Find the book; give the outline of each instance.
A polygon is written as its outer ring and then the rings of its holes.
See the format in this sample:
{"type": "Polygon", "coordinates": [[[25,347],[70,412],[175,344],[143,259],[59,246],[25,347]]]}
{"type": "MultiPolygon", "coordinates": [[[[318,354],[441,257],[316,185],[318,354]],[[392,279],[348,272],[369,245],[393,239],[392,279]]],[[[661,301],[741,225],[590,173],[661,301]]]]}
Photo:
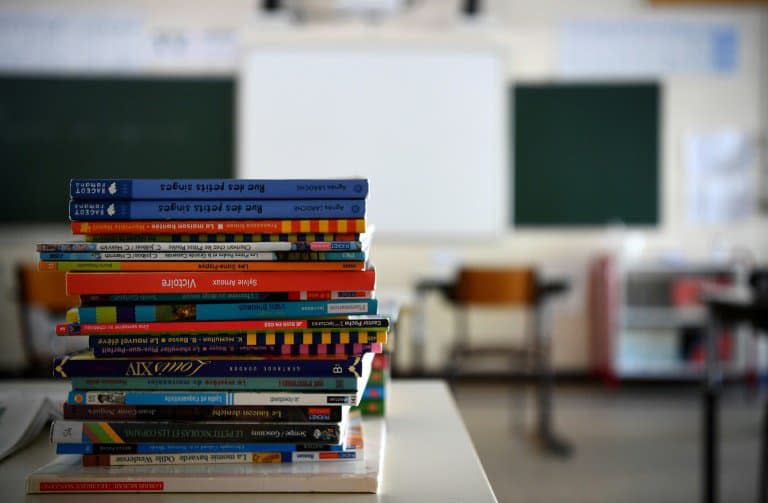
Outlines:
{"type": "Polygon", "coordinates": [[[365,219],[280,219],[278,220],[186,220],[171,221],[161,220],[139,221],[76,221],[71,223],[72,233],[78,235],[177,235],[228,235],[269,234],[327,233],[334,234],[359,233],[367,232],[365,219]]]}
{"type": "Polygon", "coordinates": [[[361,178],[342,178],[338,179],[257,179],[251,180],[241,179],[70,179],[70,198],[78,200],[90,200],[94,199],[109,200],[172,199],[323,199],[346,198],[365,198],[368,194],[368,180],[361,178]]]}
{"type": "Polygon", "coordinates": [[[94,444],[86,443],[57,445],[57,453],[83,453],[83,466],[121,466],[220,463],[264,463],[326,461],[343,461],[362,459],[364,443],[363,443],[361,415],[356,411],[350,415],[342,443],[337,445],[327,444],[260,444],[218,443],[214,444],[196,443],[181,444],[175,443],[94,444]],[[67,449],[74,446],[78,449],[67,449]]]}
{"type": "Polygon", "coordinates": [[[338,423],[222,423],[210,421],[168,422],[133,421],[129,422],[75,421],[60,419],[51,424],[51,443],[72,443],[117,444],[139,442],[236,442],[243,443],[252,442],[340,444],[342,440],[342,425],[338,423]]]}
{"type": "Polygon", "coordinates": [[[131,251],[127,252],[105,251],[97,252],[39,252],[40,261],[115,261],[119,262],[134,261],[163,261],[167,262],[186,261],[278,261],[289,262],[316,261],[367,261],[367,253],[356,251],[315,252],[309,251],[215,251],[211,252],[195,251],[157,251],[139,252],[131,251]]]}
{"type": "Polygon", "coordinates": [[[253,345],[247,344],[247,336],[231,334],[192,336],[183,335],[161,336],[97,336],[89,337],[89,345],[95,357],[156,356],[188,355],[201,356],[232,355],[277,356],[348,356],[366,353],[381,353],[382,347],[381,343],[365,344],[327,344],[253,345]],[[232,339],[236,342],[226,342],[232,339]]]}
{"type": "Polygon", "coordinates": [[[323,461],[353,461],[363,454],[355,450],[348,451],[319,451],[285,452],[270,451],[260,452],[238,452],[173,454],[107,455],[84,455],[82,459],[83,466],[131,466],[164,465],[233,464],[291,463],[323,461]]]}
{"type": "Polygon", "coordinates": [[[53,394],[47,394],[14,390],[2,390],[0,394],[0,460],[2,460],[27,446],[35,440],[48,422],[53,418],[61,417],[59,393],[53,394]]]}
{"type": "MultiPolygon", "coordinates": [[[[335,242],[355,241],[362,242],[368,232],[360,233],[347,232],[343,233],[302,232],[263,234],[208,234],[204,233],[200,234],[85,234],[83,238],[85,243],[233,243],[288,243],[305,244],[311,242],[335,242]]],[[[100,227],[104,222],[96,222],[100,227]]],[[[140,222],[122,222],[127,224],[140,222]]],[[[286,220],[287,223],[293,220],[286,220]]]]}
{"type": "Polygon", "coordinates": [[[73,221],[83,221],[160,220],[233,220],[286,219],[344,219],[365,218],[365,199],[319,199],[315,200],[158,200],[107,201],[97,200],[82,201],[74,200],[69,202],[69,218],[73,221]]]}
{"type": "MultiPolygon", "coordinates": [[[[83,235],[85,243],[232,243],[286,242],[300,244],[311,242],[331,242],[362,241],[367,233],[330,233],[309,232],[305,233],[244,233],[226,234],[222,233],[214,234],[203,233],[193,234],[88,234],[83,235]]],[[[101,222],[96,224],[100,227],[106,223],[101,222]]],[[[131,222],[139,225],[143,222],[131,222]]]]}
{"type": "Polygon", "coordinates": [[[306,444],[278,443],[227,443],[179,442],[165,443],[161,442],[141,443],[87,443],[62,443],[56,444],[56,454],[104,455],[163,454],[196,453],[247,452],[289,452],[320,451],[331,452],[343,450],[345,444],[322,444],[310,443],[306,444]]]}
{"type": "Polygon", "coordinates": [[[26,489],[29,494],[60,493],[149,493],[158,492],[181,493],[217,493],[230,492],[249,493],[258,492],[275,493],[280,492],[345,493],[378,492],[384,448],[385,425],[382,420],[365,421],[363,428],[365,458],[343,463],[287,463],[235,465],[231,464],[103,467],[83,467],[80,455],[63,455],[32,473],[26,478],[26,489]]]}
{"type": "Polygon", "coordinates": [[[66,403],[63,406],[63,418],[73,420],[90,420],[103,421],[126,420],[149,421],[198,421],[269,422],[320,422],[337,423],[342,421],[344,415],[348,413],[349,406],[329,406],[317,407],[295,406],[148,406],[126,405],[93,405],[85,404],[77,405],[66,403]]]}
{"type": "Polygon", "coordinates": [[[318,316],[335,316],[376,314],[378,302],[376,299],[356,299],[350,300],[269,302],[243,303],[203,303],[131,305],[83,307],[69,309],[66,320],[71,323],[109,323],[147,321],[168,322],[182,320],[210,321],[219,320],[251,320],[281,318],[298,318],[318,316]]]}
{"type": "Polygon", "coordinates": [[[212,356],[204,358],[178,356],[149,358],[95,358],[91,350],[87,350],[54,358],[53,376],[61,378],[88,377],[158,377],[169,378],[173,377],[190,378],[216,377],[231,378],[274,377],[287,378],[302,377],[359,378],[364,371],[363,366],[370,368],[373,354],[369,354],[347,357],[275,357],[239,356],[230,358],[212,356]]]}
{"type": "Polygon", "coordinates": [[[237,391],[192,391],[186,390],[158,391],[154,390],[124,390],[116,391],[102,390],[94,391],[75,389],[68,394],[68,403],[77,404],[159,405],[280,405],[303,406],[347,405],[357,405],[362,395],[362,388],[355,391],[317,392],[259,392],[237,391]]]}
{"type": "Polygon", "coordinates": [[[239,321],[194,321],[172,322],[135,322],[125,323],[103,322],[99,318],[108,317],[116,317],[116,314],[102,312],[95,323],[68,323],[56,325],[56,335],[133,335],[197,333],[210,334],[231,332],[243,335],[247,333],[246,344],[336,344],[386,342],[386,332],[389,327],[389,319],[381,316],[370,316],[324,319],[295,319],[239,321]]]}
{"type": "Polygon", "coordinates": [[[370,268],[363,271],[346,271],[318,272],[311,274],[297,271],[259,272],[242,273],[238,272],[143,272],[66,273],[66,295],[93,294],[105,294],[184,293],[197,292],[206,293],[229,292],[271,292],[314,290],[375,290],[375,268],[370,268]]]}
{"type": "Polygon", "coordinates": [[[225,302],[242,301],[246,302],[271,301],[329,300],[356,299],[369,299],[374,298],[374,292],[361,290],[341,291],[310,291],[288,292],[253,292],[166,294],[120,294],[96,295],[80,295],[81,305],[85,307],[100,305],[120,304],[127,303],[133,304],[150,303],[208,302],[225,302]]]}
{"type": "Polygon", "coordinates": [[[365,262],[359,261],[306,261],[294,262],[260,261],[235,262],[223,261],[202,261],[198,262],[188,261],[166,261],[123,261],[119,262],[105,261],[56,261],[52,262],[40,261],[38,269],[42,271],[64,272],[77,271],[92,271],[96,272],[109,271],[150,271],[235,272],[290,271],[361,271],[365,269],[365,262]]]}
{"type": "Polygon", "coordinates": [[[342,391],[354,391],[360,386],[365,386],[365,380],[363,376],[358,378],[352,377],[166,377],[162,376],[156,377],[126,377],[92,376],[90,377],[72,377],[70,381],[74,389],[107,391],[118,390],[173,390],[230,391],[289,392],[342,391]]]}
{"type": "MultiPolygon", "coordinates": [[[[226,242],[214,242],[85,242],[81,241],[37,244],[36,251],[43,253],[101,253],[110,252],[117,253],[124,252],[138,253],[142,252],[165,253],[169,252],[184,253],[238,253],[302,251],[362,251],[367,249],[367,241],[358,240],[342,241],[283,241],[249,242],[238,241],[226,242]]],[[[46,260],[65,260],[50,256],[40,257],[46,260]]],[[[103,258],[99,257],[98,260],[115,260],[111,258],[103,258]]],[[[85,258],[78,258],[75,260],[85,260],[85,258]]]]}

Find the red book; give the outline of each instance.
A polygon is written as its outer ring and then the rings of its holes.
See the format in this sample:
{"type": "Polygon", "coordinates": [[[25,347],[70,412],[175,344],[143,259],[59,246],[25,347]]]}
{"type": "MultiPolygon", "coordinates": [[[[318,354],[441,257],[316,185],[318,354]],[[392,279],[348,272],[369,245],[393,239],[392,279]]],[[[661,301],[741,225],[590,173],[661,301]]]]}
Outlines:
{"type": "Polygon", "coordinates": [[[200,292],[204,293],[227,292],[276,292],[314,290],[373,290],[375,286],[375,269],[371,269],[364,271],[327,271],[305,272],[294,271],[268,272],[132,272],[71,272],[66,274],[66,290],[68,295],[91,294],[133,294],[156,293],[154,294],[200,292]]]}
{"type": "Polygon", "coordinates": [[[183,220],[165,221],[161,220],[145,221],[100,221],[94,222],[76,221],[71,223],[72,234],[95,235],[154,234],[269,234],[318,233],[365,233],[366,223],[364,219],[308,220],[287,219],[282,220],[183,220]]]}

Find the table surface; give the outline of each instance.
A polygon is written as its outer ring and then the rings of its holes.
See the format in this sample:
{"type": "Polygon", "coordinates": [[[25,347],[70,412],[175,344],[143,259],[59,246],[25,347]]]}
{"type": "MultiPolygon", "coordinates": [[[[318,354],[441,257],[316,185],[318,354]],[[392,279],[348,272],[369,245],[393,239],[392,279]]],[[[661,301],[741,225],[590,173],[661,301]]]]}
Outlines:
{"type": "MultiPolygon", "coordinates": [[[[312,502],[336,501],[341,502],[495,502],[496,499],[456,406],[445,383],[437,380],[392,380],[386,419],[386,439],[382,477],[379,494],[141,494],[141,501],[186,502],[208,501],[225,502],[229,501],[312,502]]],[[[27,474],[55,458],[53,446],[48,442],[47,433],[43,432],[33,444],[0,463],[0,499],[4,502],[26,501],[30,502],[83,501],[86,495],[25,495],[24,481],[27,474]]],[[[0,381],[0,390],[61,391],[68,389],[68,383],[47,382],[0,381]]],[[[87,496],[88,501],[131,502],[140,499],[134,494],[97,494],[87,496]]]]}

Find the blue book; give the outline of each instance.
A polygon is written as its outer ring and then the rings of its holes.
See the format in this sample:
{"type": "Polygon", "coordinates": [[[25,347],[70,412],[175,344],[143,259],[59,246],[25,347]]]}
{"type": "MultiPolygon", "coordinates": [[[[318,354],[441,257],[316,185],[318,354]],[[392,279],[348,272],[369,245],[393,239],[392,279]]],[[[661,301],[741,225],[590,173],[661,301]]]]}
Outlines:
{"type": "Polygon", "coordinates": [[[69,219],[75,221],[168,220],[228,220],[303,219],[350,219],[365,218],[365,199],[320,199],[318,200],[153,200],[131,201],[106,201],[100,200],[84,201],[72,200],[69,205],[69,219]]]}
{"type": "Polygon", "coordinates": [[[74,405],[144,405],[151,406],[174,405],[216,405],[220,406],[233,405],[265,405],[298,406],[357,405],[362,393],[358,391],[296,392],[201,391],[180,390],[166,391],[150,391],[130,390],[122,391],[96,390],[92,391],[75,389],[68,394],[67,403],[74,405]]]}
{"type": "Polygon", "coordinates": [[[300,451],[340,451],[344,449],[344,444],[288,444],[272,443],[132,443],[110,444],[78,443],[56,443],[56,454],[122,454],[197,453],[238,452],[279,452],[288,453],[300,451]]]}
{"type": "Polygon", "coordinates": [[[364,366],[370,367],[374,354],[369,352],[361,356],[301,359],[293,357],[282,359],[271,357],[242,356],[224,357],[175,356],[169,357],[97,358],[88,350],[54,358],[53,376],[60,378],[94,377],[165,378],[231,378],[278,377],[283,379],[313,377],[348,378],[360,378],[364,372],[364,366]]]}
{"type": "Polygon", "coordinates": [[[239,320],[278,319],[356,315],[373,315],[377,313],[378,305],[377,299],[349,300],[268,302],[240,303],[157,304],[143,305],[122,305],[73,308],[72,312],[76,314],[78,323],[163,322],[172,321],[216,321],[239,320]]]}
{"type": "Polygon", "coordinates": [[[235,261],[285,261],[304,262],[365,261],[368,253],[357,251],[320,251],[295,251],[225,252],[177,252],[173,251],[143,252],[39,252],[40,261],[218,261],[222,262],[235,261]]]}
{"type": "Polygon", "coordinates": [[[169,199],[326,199],[349,198],[363,199],[367,196],[369,188],[367,179],[357,178],[348,179],[290,179],[276,180],[220,179],[71,179],[70,184],[70,198],[80,200],[92,200],[97,199],[110,200],[169,199]]]}

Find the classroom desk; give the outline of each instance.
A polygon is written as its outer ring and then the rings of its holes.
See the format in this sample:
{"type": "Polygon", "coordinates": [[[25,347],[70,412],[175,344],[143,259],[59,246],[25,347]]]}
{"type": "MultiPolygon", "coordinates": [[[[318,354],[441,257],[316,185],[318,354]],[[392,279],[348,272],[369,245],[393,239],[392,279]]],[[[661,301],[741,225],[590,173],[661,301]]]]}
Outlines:
{"type": "MultiPolygon", "coordinates": [[[[756,329],[757,334],[768,335],[768,299],[755,297],[749,290],[730,290],[709,295],[705,299],[711,318],[706,343],[706,361],[705,384],[702,399],[703,426],[702,473],[702,499],[708,503],[716,503],[719,499],[719,397],[722,384],[722,377],[718,364],[717,345],[718,337],[724,327],[745,323],[752,325],[756,329]]],[[[758,472],[758,501],[768,502],[768,400],[766,400],[763,421],[760,468],[758,472]]]]}
{"type": "MultiPolygon", "coordinates": [[[[0,499],[5,503],[20,501],[37,502],[95,502],[125,503],[138,501],[189,502],[215,501],[219,503],[228,502],[356,502],[496,502],[495,496],[454,402],[444,382],[436,380],[394,380],[391,384],[391,394],[386,419],[386,443],[382,476],[379,494],[142,494],[140,498],[136,494],[56,495],[25,495],[24,480],[28,473],[53,459],[55,450],[49,443],[45,432],[30,446],[0,463],[0,499]]],[[[42,382],[0,381],[0,389],[68,390],[68,383],[42,382]]]]}

